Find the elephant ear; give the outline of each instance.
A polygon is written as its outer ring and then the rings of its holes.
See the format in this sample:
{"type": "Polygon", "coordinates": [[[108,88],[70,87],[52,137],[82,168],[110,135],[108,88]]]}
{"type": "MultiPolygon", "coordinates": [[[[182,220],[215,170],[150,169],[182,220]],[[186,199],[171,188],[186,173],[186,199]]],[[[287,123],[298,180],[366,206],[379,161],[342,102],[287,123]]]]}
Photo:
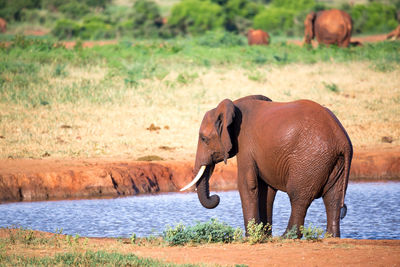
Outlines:
{"type": "Polygon", "coordinates": [[[217,106],[216,111],[217,116],[215,122],[215,127],[218,134],[220,138],[221,143],[224,153],[224,161],[226,165],[229,153],[232,148],[232,143],[230,134],[228,128],[232,123],[234,119],[235,115],[235,107],[232,101],[228,99],[225,99],[217,106]]]}

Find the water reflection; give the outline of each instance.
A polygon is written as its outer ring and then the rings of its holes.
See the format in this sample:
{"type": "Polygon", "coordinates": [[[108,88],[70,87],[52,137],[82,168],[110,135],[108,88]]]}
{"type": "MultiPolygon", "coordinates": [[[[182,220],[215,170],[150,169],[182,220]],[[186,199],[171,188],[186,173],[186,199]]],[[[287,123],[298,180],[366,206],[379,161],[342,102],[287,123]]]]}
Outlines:
{"type": "MultiPolygon", "coordinates": [[[[167,225],[174,225],[179,222],[189,225],[198,222],[204,222],[216,217],[234,227],[243,227],[243,220],[239,195],[237,191],[230,192],[220,192],[221,202],[217,209],[209,210],[202,207],[197,199],[197,195],[192,193],[180,194],[175,193],[159,195],[151,195],[111,199],[56,201],[4,204],[0,205],[0,226],[5,227],[14,225],[32,229],[53,232],[62,228],[65,234],[95,237],[129,237],[133,232],[140,236],[157,235],[162,233],[167,225]]],[[[400,239],[400,183],[392,182],[385,183],[350,183],[347,191],[346,202],[348,209],[348,214],[341,223],[341,232],[343,238],[370,239],[400,239]]],[[[282,234],[287,224],[290,212],[289,199],[285,193],[278,192],[274,207],[273,234],[278,235],[282,234]]],[[[326,216],[322,198],[313,202],[308,211],[306,219],[306,226],[310,224],[325,229],[326,223],[326,216]]]]}

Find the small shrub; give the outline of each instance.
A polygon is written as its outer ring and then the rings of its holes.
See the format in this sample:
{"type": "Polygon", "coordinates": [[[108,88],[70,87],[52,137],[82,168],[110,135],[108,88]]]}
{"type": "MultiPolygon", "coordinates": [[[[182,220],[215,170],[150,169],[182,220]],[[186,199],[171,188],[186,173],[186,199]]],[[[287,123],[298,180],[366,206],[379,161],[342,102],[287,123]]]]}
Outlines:
{"type": "Polygon", "coordinates": [[[222,7],[207,0],[203,1],[199,0],[185,0],[180,2],[172,7],[171,14],[168,23],[173,29],[175,31],[180,34],[190,34],[195,35],[204,33],[210,30],[221,29],[223,25],[224,21],[224,15],[222,7]]]}
{"type": "Polygon", "coordinates": [[[199,45],[209,47],[225,47],[242,46],[246,44],[246,42],[245,38],[239,35],[238,35],[224,31],[209,31],[197,39],[196,38],[196,43],[199,45]]]}
{"type": "Polygon", "coordinates": [[[289,239],[296,239],[298,238],[297,231],[297,225],[293,225],[293,226],[284,236],[284,238],[289,239]]]}
{"type": "Polygon", "coordinates": [[[65,14],[68,18],[73,19],[77,19],[81,18],[90,12],[90,10],[88,6],[84,3],[76,1],[72,1],[65,4],[64,4],[59,7],[59,11],[65,14]]]}
{"type": "Polygon", "coordinates": [[[219,222],[217,219],[212,219],[208,222],[202,223],[197,223],[196,225],[188,227],[182,224],[179,224],[174,227],[168,226],[163,235],[165,241],[170,245],[182,245],[188,243],[216,243],[220,242],[225,243],[229,243],[235,241],[240,241],[243,234],[240,229],[236,229],[224,223],[219,222]]]}
{"type": "Polygon", "coordinates": [[[338,84],[332,83],[327,83],[323,82],[324,85],[326,89],[330,90],[331,92],[338,93],[340,91],[337,85],[338,84]]]}
{"type": "Polygon", "coordinates": [[[248,236],[248,240],[250,244],[263,243],[267,241],[268,241],[269,237],[268,233],[271,229],[271,226],[268,224],[265,225],[261,222],[257,224],[254,218],[248,222],[247,228],[248,236]]]}
{"type": "Polygon", "coordinates": [[[324,231],[322,229],[315,227],[314,227],[311,225],[310,224],[307,228],[303,226],[300,226],[300,231],[302,234],[304,239],[307,240],[317,241],[322,239],[324,231]]]}
{"type": "Polygon", "coordinates": [[[66,19],[62,19],[57,21],[55,26],[52,30],[51,33],[56,37],[60,39],[69,39],[75,36],[78,36],[80,30],[80,26],[77,22],[70,20],[66,19]]]}
{"type": "Polygon", "coordinates": [[[131,244],[135,244],[137,239],[136,235],[137,234],[133,233],[130,238],[130,240],[131,244]]]}

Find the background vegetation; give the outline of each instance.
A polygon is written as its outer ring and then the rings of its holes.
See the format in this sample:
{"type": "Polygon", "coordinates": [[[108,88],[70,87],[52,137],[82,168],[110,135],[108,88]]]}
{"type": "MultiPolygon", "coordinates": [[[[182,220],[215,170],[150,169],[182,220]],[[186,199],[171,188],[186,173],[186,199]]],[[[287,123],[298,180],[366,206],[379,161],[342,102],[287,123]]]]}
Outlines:
{"type": "Polygon", "coordinates": [[[356,147],[394,146],[400,142],[400,126],[398,106],[400,102],[400,42],[382,42],[346,49],[321,47],[313,49],[278,41],[267,47],[247,46],[244,37],[225,32],[209,32],[205,35],[191,38],[178,38],[165,41],[158,39],[133,42],[123,41],[113,45],[84,48],[78,43],[74,49],[68,49],[56,42],[17,36],[9,46],[0,48],[0,158],[85,157],[118,157],[138,159],[148,155],[157,155],[159,159],[190,159],[194,157],[198,127],[204,112],[214,107],[224,98],[236,99],[249,94],[263,94],[277,101],[288,101],[301,98],[311,99],[329,107],[335,112],[348,131],[356,147]]]}
{"type": "Polygon", "coordinates": [[[11,32],[18,32],[21,24],[28,28],[34,28],[46,31],[50,31],[53,36],[59,39],[111,39],[124,37],[129,38],[170,38],[181,35],[199,35],[211,30],[223,30],[237,34],[244,34],[250,27],[263,29],[273,35],[286,36],[303,36],[303,22],[306,15],[311,11],[317,11],[334,7],[345,10],[350,13],[353,18],[355,26],[355,33],[359,34],[376,33],[386,33],[397,27],[396,10],[400,9],[400,0],[374,1],[369,1],[353,4],[332,1],[300,0],[273,0],[269,1],[255,0],[190,0],[174,1],[167,6],[160,5],[152,0],[142,0],[122,1],[100,0],[102,1],[86,0],[82,1],[72,0],[63,1],[57,0],[0,0],[0,17],[4,17],[10,24],[11,32]]]}

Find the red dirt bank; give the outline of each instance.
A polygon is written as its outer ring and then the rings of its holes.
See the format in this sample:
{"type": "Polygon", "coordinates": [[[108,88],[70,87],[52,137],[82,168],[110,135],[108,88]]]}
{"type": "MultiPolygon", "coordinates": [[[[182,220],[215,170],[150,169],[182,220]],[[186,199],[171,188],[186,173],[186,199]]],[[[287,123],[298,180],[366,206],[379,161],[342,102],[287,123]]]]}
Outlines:
{"type": "MultiPolygon", "coordinates": [[[[103,197],[112,197],[134,195],[143,193],[176,192],[190,181],[192,177],[192,162],[141,162],[105,159],[86,159],[82,160],[72,159],[8,159],[0,161],[0,202],[19,201],[32,201],[56,199],[103,197]]],[[[352,163],[350,180],[400,180],[400,146],[399,148],[383,150],[356,151],[352,163]]],[[[218,164],[210,181],[210,189],[215,190],[236,190],[236,163],[232,160],[226,165],[218,164]]]]}

